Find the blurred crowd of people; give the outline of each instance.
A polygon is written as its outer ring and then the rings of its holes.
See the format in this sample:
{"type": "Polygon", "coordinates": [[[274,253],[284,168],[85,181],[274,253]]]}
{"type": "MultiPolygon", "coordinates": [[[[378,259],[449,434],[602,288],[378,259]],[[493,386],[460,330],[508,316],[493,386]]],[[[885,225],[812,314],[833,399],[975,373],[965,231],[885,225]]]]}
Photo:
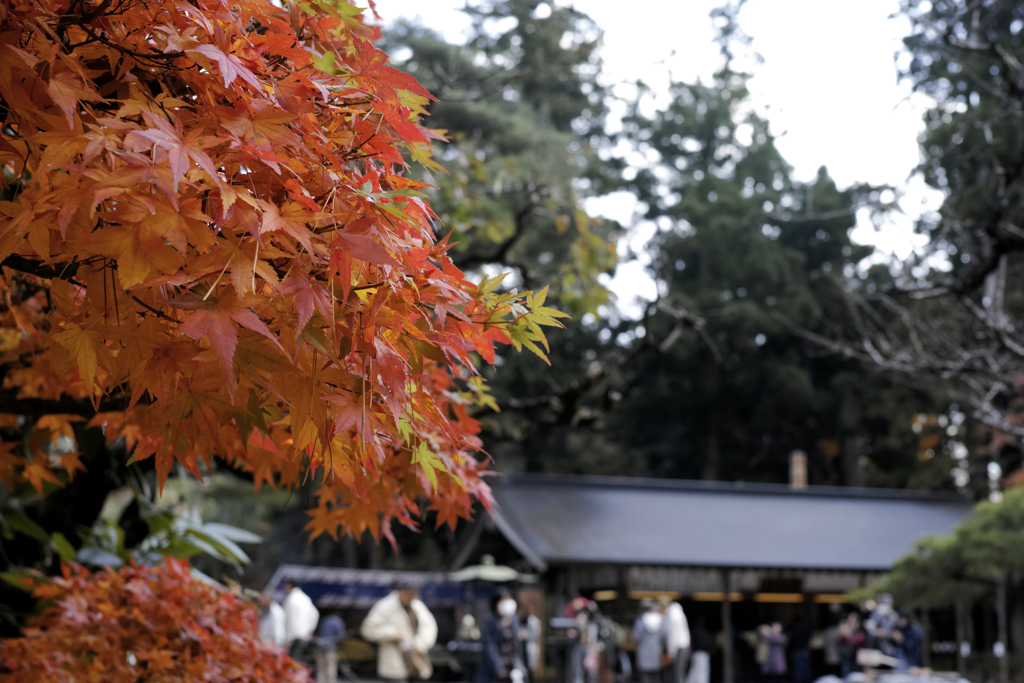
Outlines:
{"type": "Polygon", "coordinates": [[[616,680],[635,680],[641,683],[708,683],[710,676],[710,655],[715,640],[700,621],[692,632],[681,604],[666,598],[658,600],[647,599],[640,601],[640,613],[629,632],[603,614],[595,601],[578,598],[567,606],[565,615],[574,619],[578,636],[570,654],[570,679],[572,683],[610,683],[616,680]]]}
{"type": "MultiPolygon", "coordinates": [[[[882,595],[877,602],[867,600],[860,609],[846,613],[824,631],[821,645],[826,670],[821,673],[844,677],[867,666],[887,665],[896,670],[907,670],[922,666],[923,630],[919,623],[895,610],[891,596],[882,595]]],[[[765,680],[771,681],[792,680],[796,683],[808,683],[812,680],[811,659],[812,630],[802,613],[798,613],[786,629],[780,622],[761,625],[756,632],[755,659],[765,680]]]]}
{"type": "MultiPolygon", "coordinates": [[[[566,679],[572,683],[610,683],[635,680],[639,683],[709,683],[716,639],[699,619],[692,630],[681,605],[667,598],[640,601],[640,612],[629,632],[602,613],[596,602],[580,597],[567,604],[564,620],[567,626],[566,679]]],[[[876,603],[872,600],[840,616],[816,638],[802,610],[798,610],[785,628],[780,621],[759,626],[748,641],[763,681],[810,683],[814,677],[811,664],[812,642],[822,650],[825,670],[816,673],[842,677],[879,664],[906,671],[922,665],[923,630],[915,620],[896,611],[891,597],[883,594],[876,603]]],[[[478,658],[470,678],[476,683],[529,683],[540,667],[542,621],[504,588],[495,590],[488,614],[480,626],[470,612],[459,619],[456,640],[477,643],[478,658]]],[[[357,631],[363,639],[377,645],[377,677],[394,681],[427,680],[433,675],[429,652],[438,638],[438,625],[413,584],[396,584],[391,592],[372,607],[357,631]]],[[[336,683],[338,668],[338,647],[347,630],[339,614],[319,611],[301,588],[288,581],[282,603],[263,597],[260,636],[286,649],[296,659],[315,662],[318,683],[336,683]]]]}
{"type": "MultiPolygon", "coordinates": [[[[434,616],[420,598],[418,586],[410,583],[397,583],[389,594],[374,604],[357,630],[362,639],[377,645],[377,678],[395,681],[429,680],[433,673],[429,652],[437,641],[438,627],[434,616]]],[[[528,683],[531,673],[539,667],[541,623],[526,605],[519,604],[505,588],[496,591],[491,601],[491,610],[480,629],[471,614],[466,614],[459,626],[459,636],[481,643],[474,679],[477,683],[528,683]]],[[[264,641],[277,644],[299,661],[313,661],[318,683],[336,683],[338,672],[338,647],[346,632],[345,624],[336,612],[321,613],[302,589],[292,581],[284,583],[284,600],[279,604],[268,594],[262,596],[259,632],[264,641]]]]}
{"type": "Polygon", "coordinates": [[[637,671],[637,678],[640,683],[708,683],[710,676],[710,654],[714,645],[713,637],[705,629],[702,621],[698,621],[692,634],[682,606],[678,603],[667,598],[662,598],[657,601],[646,599],[640,602],[641,612],[634,623],[631,637],[637,671]]]}
{"type": "MultiPolygon", "coordinates": [[[[437,625],[431,612],[419,598],[419,588],[410,584],[396,584],[391,592],[372,607],[360,626],[360,635],[366,640],[377,644],[377,670],[379,678],[400,681],[429,678],[432,672],[428,651],[436,643],[437,625]]],[[[347,629],[339,614],[333,611],[320,612],[306,593],[291,580],[284,583],[284,599],[279,605],[269,593],[262,596],[259,632],[262,640],[278,645],[299,661],[307,661],[312,657],[318,683],[336,683],[338,672],[338,647],[347,629]]]]}
{"type": "Polygon", "coordinates": [[[479,634],[481,649],[480,657],[475,669],[475,683],[496,683],[500,682],[527,683],[539,666],[541,623],[526,604],[517,602],[508,590],[500,588],[492,598],[490,612],[479,634]]]}
{"type": "MultiPolygon", "coordinates": [[[[797,609],[786,627],[780,622],[764,624],[748,635],[760,676],[764,681],[807,683],[822,675],[846,677],[851,673],[881,666],[904,672],[922,665],[923,629],[914,619],[895,610],[891,596],[882,595],[877,602],[869,601],[852,611],[837,615],[833,623],[823,631],[815,632],[803,609],[797,609]],[[821,650],[823,656],[812,670],[812,646],[821,650]]],[[[711,656],[719,644],[701,619],[691,628],[681,605],[667,598],[640,601],[640,612],[628,634],[603,615],[594,602],[579,598],[566,610],[579,623],[580,637],[572,656],[571,683],[609,683],[614,680],[636,681],[640,683],[709,683],[711,671],[711,656]]]]}
{"type": "Polygon", "coordinates": [[[345,633],[345,623],[335,611],[320,612],[303,590],[293,582],[287,580],[284,585],[285,599],[279,604],[269,593],[261,596],[261,617],[259,627],[260,637],[266,642],[273,643],[287,650],[293,658],[302,659],[312,652],[315,662],[318,683],[335,683],[337,679],[337,648],[345,633]]]}

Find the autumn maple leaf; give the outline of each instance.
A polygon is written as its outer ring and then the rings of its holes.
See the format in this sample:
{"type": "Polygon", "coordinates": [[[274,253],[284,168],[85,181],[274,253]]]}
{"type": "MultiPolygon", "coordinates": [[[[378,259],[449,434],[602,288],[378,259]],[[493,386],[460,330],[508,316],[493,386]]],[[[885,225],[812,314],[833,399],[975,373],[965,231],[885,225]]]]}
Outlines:
{"type": "Polygon", "coordinates": [[[330,295],[325,287],[319,283],[311,282],[308,277],[302,277],[293,273],[281,285],[282,293],[294,295],[296,310],[298,314],[297,335],[301,335],[312,316],[315,308],[328,321],[332,317],[331,310],[330,295]]]}
{"type": "Polygon", "coordinates": [[[48,482],[61,487],[61,483],[50,469],[47,463],[38,456],[25,464],[23,475],[26,480],[35,488],[40,498],[43,498],[43,482],[48,482]]]}
{"type": "Polygon", "coordinates": [[[355,61],[351,69],[351,75],[367,86],[388,103],[397,104],[399,100],[396,90],[405,90],[432,100],[437,100],[414,77],[388,65],[388,56],[368,41],[357,40],[355,61]]]}
{"type": "Polygon", "coordinates": [[[76,471],[86,471],[85,467],[82,463],[80,459],[81,454],[77,451],[71,451],[71,452],[60,454],[59,459],[61,466],[67,473],[69,481],[73,481],[76,471]]]}
{"type": "Polygon", "coordinates": [[[225,52],[215,45],[207,44],[188,50],[188,54],[198,53],[208,58],[217,64],[223,79],[224,87],[228,87],[239,77],[258,91],[262,92],[261,85],[255,75],[243,65],[241,61],[235,55],[225,52]]]}
{"type": "Polygon", "coordinates": [[[192,131],[187,137],[177,128],[162,118],[143,110],[143,116],[152,128],[130,132],[125,138],[125,145],[130,147],[134,146],[139,148],[154,147],[161,150],[165,153],[170,164],[175,191],[190,166],[190,159],[206,172],[215,183],[220,184],[220,177],[210,157],[199,146],[202,131],[192,131]]]}
{"type": "MultiPolygon", "coordinates": [[[[0,478],[12,487],[28,482],[41,494],[45,485],[77,478],[83,463],[67,409],[78,406],[89,427],[102,426],[108,441],[122,439],[132,461],[153,457],[160,487],[178,462],[197,475],[200,457],[248,470],[259,485],[295,486],[312,467],[325,469],[313,533],[370,532],[393,541],[389,524],[415,525],[420,497],[445,500],[444,520],[453,524],[489,491],[469,464],[481,444],[472,404],[498,408],[481,383],[474,350],[493,361],[497,342],[542,353],[545,343],[539,326],[558,323],[539,297],[496,289],[498,279],[475,285],[451,262],[449,241],[436,239],[435,214],[421,195],[425,185],[404,175],[412,162],[431,168],[431,134],[422,122],[429,93],[372,44],[377,28],[363,24],[362,10],[350,2],[289,0],[183,3],[179,0],[109,3],[35,0],[0,4],[6,38],[0,37],[0,93],[7,104],[0,134],[0,162],[13,189],[0,204],[0,350],[19,361],[0,373],[10,400],[4,429],[30,448],[0,454],[0,478]],[[33,399],[31,411],[20,412],[20,397],[33,399]]],[[[153,645],[135,654],[150,667],[166,667],[165,645],[153,645]]],[[[124,666],[125,652],[115,652],[108,666],[124,666]]]]}
{"type": "Polygon", "coordinates": [[[47,92],[53,101],[64,112],[70,126],[74,127],[74,119],[78,104],[80,100],[93,101],[103,101],[101,97],[93,90],[85,86],[81,80],[66,70],[53,75],[47,86],[47,92]]]}
{"type": "Polygon", "coordinates": [[[282,351],[284,350],[277,338],[266,325],[251,309],[246,307],[235,297],[230,294],[212,302],[196,302],[182,301],[177,303],[180,307],[198,307],[181,326],[181,333],[198,340],[207,337],[220,358],[229,377],[233,376],[232,366],[238,339],[236,324],[261,334],[272,342],[282,351]]]}

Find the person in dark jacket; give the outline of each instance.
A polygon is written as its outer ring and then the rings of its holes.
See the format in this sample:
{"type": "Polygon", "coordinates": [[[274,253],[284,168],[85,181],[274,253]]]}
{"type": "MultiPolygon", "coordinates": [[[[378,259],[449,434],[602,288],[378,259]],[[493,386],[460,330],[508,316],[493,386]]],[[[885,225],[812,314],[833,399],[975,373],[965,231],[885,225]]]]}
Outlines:
{"type": "Polygon", "coordinates": [[[866,637],[861,627],[859,612],[851,612],[840,625],[839,639],[840,649],[840,677],[844,678],[852,672],[857,670],[856,664],[857,652],[864,646],[866,637]]]}
{"type": "Polygon", "coordinates": [[[811,679],[810,652],[811,628],[803,614],[798,612],[790,625],[789,643],[791,648],[792,660],[792,672],[795,683],[810,683],[811,679]]]}
{"type": "Polygon", "coordinates": [[[342,619],[336,612],[332,611],[325,618],[320,621],[316,639],[316,663],[317,683],[337,683],[337,651],[338,645],[345,633],[345,625],[342,619]]]}
{"type": "Polygon", "coordinates": [[[714,637],[707,628],[703,618],[698,618],[696,625],[691,634],[691,644],[692,652],[689,670],[686,683],[710,683],[710,656],[716,647],[714,637]]]}
{"type": "Polygon", "coordinates": [[[766,648],[765,658],[762,664],[762,673],[768,681],[781,681],[787,673],[787,665],[785,653],[787,640],[787,636],[783,631],[781,623],[776,622],[770,625],[762,625],[759,629],[759,635],[766,648]]]}
{"type": "Polygon", "coordinates": [[[499,683],[507,681],[514,683],[521,683],[523,679],[523,668],[519,653],[518,621],[516,617],[517,603],[506,590],[502,589],[492,599],[492,609],[481,631],[481,658],[476,670],[475,683],[499,683]]]}
{"type": "Polygon", "coordinates": [[[921,667],[923,637],[923,629],[917,621],[911,620],[900,614],[894,634],[897,638],[897,657],[908,668],[921,667]]]}

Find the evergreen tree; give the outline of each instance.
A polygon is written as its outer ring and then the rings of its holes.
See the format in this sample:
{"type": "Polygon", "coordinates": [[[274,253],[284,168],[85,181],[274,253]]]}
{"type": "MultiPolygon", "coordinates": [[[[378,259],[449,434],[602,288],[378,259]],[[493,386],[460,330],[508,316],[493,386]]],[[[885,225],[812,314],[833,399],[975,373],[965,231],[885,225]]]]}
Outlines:
{"type": "Polygon", "coordinates": [[[626,132],[645,157],[657,160],[639,171],[631,186],[648,208],[647,217],[662,226],[652,245],[653,271],[662,294],[658,310],[638,333],[660,340],[665,352],[646,355],[626,376],[624,409],[612,423],[620,442],[644,454],[650,473],[691,478],[784,480],[789,453],[799,448],[810,455],[812,481],[826,483],[904,485],[918,455],[911,426],[914,406],[929,405],[929,395],[896,384],[793,334],[794,327],[816,335],[825,332],[823,310],[842,305],[836,286],[855,274],[858,263],[873,250],[849,241],[856,207],[868,199],[870,187],[840,191],[822,167],[813,183],[798,183],[775,147],[767,121],[750,111],[745,75],[734,72],[727,63],[710,84],[673,84],[670,107],[649,119],[636,111],[626,120],[626,132]],[[673,338],[679,314],[684,311],[696,322],[673,338]]]}

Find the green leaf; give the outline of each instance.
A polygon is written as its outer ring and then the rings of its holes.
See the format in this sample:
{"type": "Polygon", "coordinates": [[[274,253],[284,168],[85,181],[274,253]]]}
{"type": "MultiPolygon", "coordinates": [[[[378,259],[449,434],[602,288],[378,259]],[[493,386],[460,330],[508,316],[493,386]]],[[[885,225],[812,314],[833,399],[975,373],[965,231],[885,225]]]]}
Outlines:
{"type": "Polygon", "coordinates": [[[187,534],[185,536],[174,538],[164,547],[157,549],[160,555],[174,557],[180,559],[187,559],[195,555],[205,552],[209,552],[218,558],[219,556],[215,549],[204,543],[193,543],[191,538],[187,534]]]}
{"type": "Polygon", "coordinates": [[[258,535],[244,529],[221,523],[211,522],[204,525],[203,529],[212,531],[225,538],[240,543],[258,544],[263,542],[263,539],[258,535]]]}
{"type": "Polygon", "coordinates": [[[316,14],[321,12],[338,19],[350,20],[363,12],[362,8],[357,7],[346,0],[310,0],[307,2],[303,2],[300,6],[303,10],[309,14],[316,14]]]}
{"type": "Polygon", "coordinates": [[[426,443],[421,441],[413,451],[411,461],[414,464],[420,465],[432,486],[436,489],[437,485],[437,479],[436,470],[447,471],[445,465],[436,454],[429,450],[426,443]]]}
{"type": "Polygon", "coordinates": [[[313,64],[317,69],[331,75],[336,75],[341,72],[335,65],[336,55],[332,52],[326,52],[326,53],[314,59],[313,64]]]}
{"type": "Polygon", "coordinates": [[[234,542],[220,534],[217,529],[210,529],[208,524],[202,527],[190,529],[188,535],[194,537],[192,541],[197,538],[213,546],[219,554],[232,563],[248,563],[250,560],[246,553],[234,542]]]}
{"type": "Polygon", "coordinates": [[[503,273],[493,278],[487,278],[486,275],[477,288],[477,295],[484,295],[496,289],[507,276],[509,273],[503,273]]]}
{"type": "Polygon", "coordinates": [[[151,535],[155,535],[162,532],[171,531],[176,517],[173,513],[164,511],[154,514],[148,517],[146,521],[151,535]]]}
{"type": "Polygon", "coordinates": [[[570,318],[572,317],[568,314],[553,308],[547,307],[538,307],[534,309],[534,313],[553,318],[570,318]]]}
{"type": "Polygon", "coordinates": [[[62,559],[66,562],[73,562],[76,557],[76,550],[61,532],[54,532],[50,538],[50,544],[62,559]]]}
{"type": "Polygon", "coordinates": [[[545,301],[548,292],[549,286],[545,286],[542,290],[532,295],[527,297],[528,306],[533,309],[542,307],[545,301]]]}
{"type": "Polygon", "coordinates": [[[2,517],[7,526],[16,531],[31,537],[43,543],[47,543],[50,539],[45,530],[29,518],[22,511],[8,507],[3,510],[2,517]]]}
{"type": "Polygon", "coordinates": [[[532,341],[528,339],[524,338],[522,344],[528,349],[540,358],[547,364],[550,366],[550,362],[546,354],[532,341]]]}
{"type": "Polygon", "coordinates": [[[9,584],[21,590],[32,591],[36,584],[41,583],[51,583],[48,579],[42,575],[38,571],[22,568],[16,568],[6,572],[0,573],[0,579],[9,584]]]}

